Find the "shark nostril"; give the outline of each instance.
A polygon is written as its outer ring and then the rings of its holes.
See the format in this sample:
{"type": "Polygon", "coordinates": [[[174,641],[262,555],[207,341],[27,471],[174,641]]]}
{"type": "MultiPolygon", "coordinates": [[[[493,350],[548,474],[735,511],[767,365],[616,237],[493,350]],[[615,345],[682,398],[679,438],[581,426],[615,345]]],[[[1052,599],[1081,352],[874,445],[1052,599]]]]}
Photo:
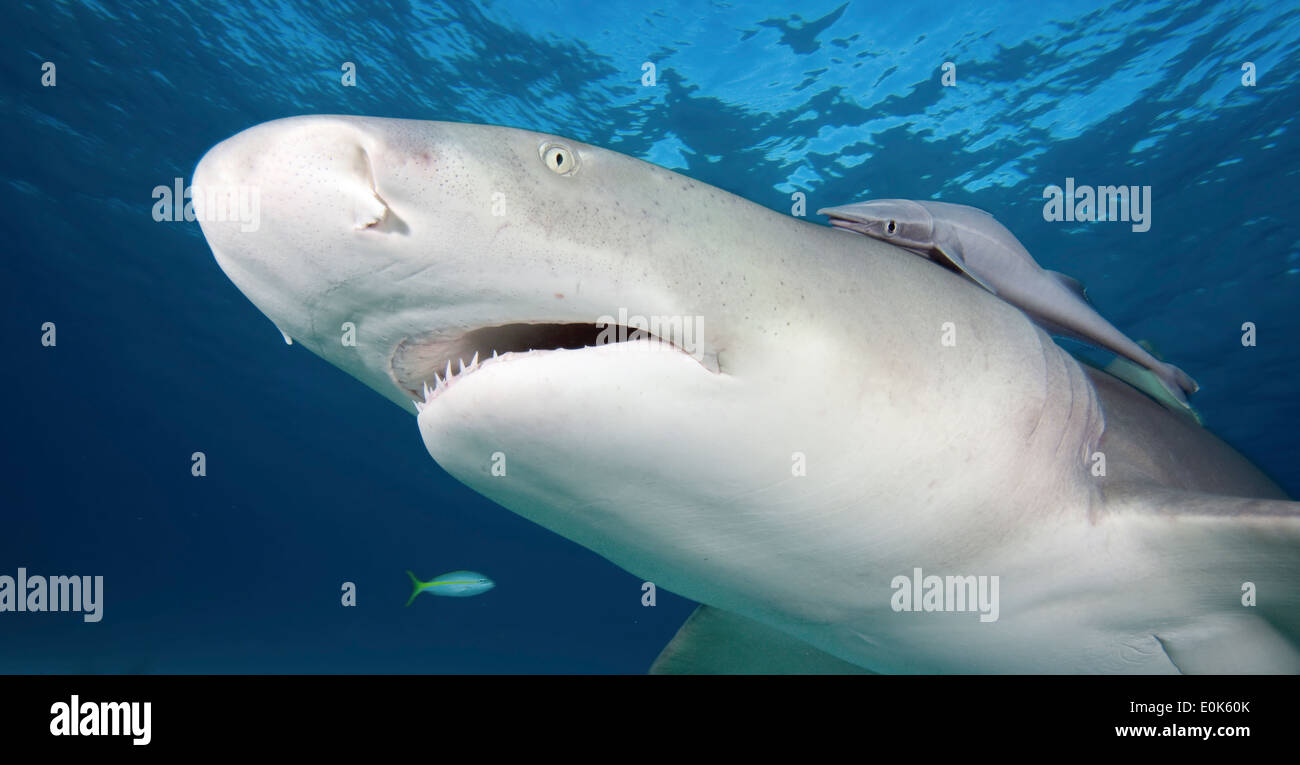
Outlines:
{"type": "Polygon", "coordinates": [[[370,196],[361,206],[357,208],[355,218],[357,231],[368,231],[409,235],[410,229],[405,222],[392,209],[385,199],[376,192],[372,192],[370,196]]]}
{"type": "Polygon", "coordinates": [[[391,210],[387,203],[376,193],[372,193],[371,197],[357,209],[356,220],[356,226],[357,230],[373,229],[379,226],[389,217],[391,210]]]}
{"type": "Polygon", "coordinates": [[[394,213],[390,204],[378,191],[373,164],[367,151],[362,146],[357,146],[353,159],[354,170],[364,182],[365,191],[354,209],[355,230],[360,231],[378,231],[404,234],[409,233],[409,229],[403,220],[394,213]]]}

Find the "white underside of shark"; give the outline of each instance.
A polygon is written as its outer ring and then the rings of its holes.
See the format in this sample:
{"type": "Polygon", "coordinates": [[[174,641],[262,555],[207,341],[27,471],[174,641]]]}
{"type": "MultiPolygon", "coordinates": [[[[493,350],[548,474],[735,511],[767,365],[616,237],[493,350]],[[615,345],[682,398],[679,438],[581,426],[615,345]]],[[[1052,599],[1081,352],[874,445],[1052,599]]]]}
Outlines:
{"type": "Polygon", "coordinates": [[[313,115],[258,125],[212,148],[195,171],[196,209],[217,261],[237,286],[287,335],[415,414],[428,452],[448,473],[495,502],[602,555],[636,575],[703,604],[655,663],[656,672],[985,672],[1132,673],[1300,671],[1300,515],[1277,486],[1216,437],[1105,373],[1081,365],[1017,310],[967,280],[888,244],[785,216],[705,184],[623,155],[556,137],[494,126],[313,115]],[[898,577],[998,577],[996,620],[970,609],[898,609],[898,577]],[[601,316],[697,318],[698,334],[595,345],[601,316]],[[207,190],[256,187],[261,225],[219,220],[207,190]],[[345,322],[356,327],[356,345],[341,342],[345,322]]]}

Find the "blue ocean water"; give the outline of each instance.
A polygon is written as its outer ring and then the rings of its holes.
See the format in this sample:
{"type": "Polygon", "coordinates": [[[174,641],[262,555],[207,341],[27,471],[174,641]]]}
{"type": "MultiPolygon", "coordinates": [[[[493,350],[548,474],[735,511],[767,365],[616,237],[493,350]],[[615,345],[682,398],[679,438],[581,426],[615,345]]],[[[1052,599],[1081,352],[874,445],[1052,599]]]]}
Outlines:
{"type": "Polygon", "coordinates": [[[694,606],[662,590],[654,609],[641,606],[640,579],[469,492],[430,461],[410,416],[300,347],[291,346],[219,271],[195,223],[153,221],[153,188],[187,178],[210,145],[259,122],[302,113],[340,113],[500,124],[559,134],[652,161],[787,213],[794,191],[807,194],[809,209],[872,197],[937,198],[992,210],[1046,267],[1079,277],[1097,306],[1129,336],[1148,339],[1203,386],[1194,400],[1210,427],[1299,495],[1300,229],[1297,225],[1300,5],[1295,2],[757,2],[511,2],[42,3],[10,8],[3,30],[0,201],[6,226],[1,284],[7,333],[0,571],[105,576],[104,621],[85,625],[76,614],[0,614],[0,672],[643,672],[694,606]],[[1042,216],[1044,186],[1076,182],[1152,186],[1152,230],[1137,234],[1121,223],[1050,223],[1042,216]],[[479,598],[419,600],[406,610],[408,567],[425,578],[464,567],[491,575],[498,587],[479,598]],[[190,476],[191,452],[208,455],[208,476],[190,476]],[[357,64],[357,87],[340,86],[341,62],[357,64]],[[342,582],[357,584],[358,606],[340,606],[342,582]],[[41,346],[42,323],[56,323],[57,346],[41,346]],[[1255,323],[1258,345],[1242,346],[1242,323],[1255,323]],[[941,85],[943,62],[955,63],[956,86],[941,85]],[[656,64],[657,84],[641,85],[645,61],[656,64]],[[42,86],[43,63],[56,65],[56,86],[42,86]],[[1257,83],[1243,85],[1243,63],[1252,62],[1257,83]]]}

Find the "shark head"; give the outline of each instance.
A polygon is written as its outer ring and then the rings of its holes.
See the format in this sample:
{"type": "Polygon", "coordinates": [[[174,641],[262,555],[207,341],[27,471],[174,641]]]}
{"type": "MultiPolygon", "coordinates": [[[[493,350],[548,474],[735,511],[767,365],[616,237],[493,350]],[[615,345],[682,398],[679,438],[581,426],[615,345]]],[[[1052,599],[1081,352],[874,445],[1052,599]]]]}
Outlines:
{"type": "Polygon", "coordinates": [[[194,177],[195,209],[218,263],[239,289],[287,335],[415,414],[429,454],[451,475],[498,503],[677,593],[773,622],[823,625],[888,604],[888,576],[865,579],[868,570],[910,570],[917,544],[945,554],[932,529],[969,527],[971,536],[953,542],[952,554],[984,536],[1005,537],[1007,529],[965,509],[1008,505],[1008,495],[1034,496],[1038,480],[1058,487],[1076,479],[1029,472],[1014,486],[992,480],[1023,460],[1025,449],[1079,456],[1096,427],[1085,408],[1048,394],[1054,386],[1085,386],[1018,312],[979,294],[952,275],[880,242],[781,215],[714,187],[621,154],[550,135],[501,127],[356,117],[308,116],[261,124],[218,144],[201,160],[194,177]],[[248,190],[260,206],[257,226],[221,218],[214,199],[248,190]],[[942,345],[944,321],[954,322],[968,341],[942,345]]]}
{"type": "Polygon", "coordinates": [[[219,264],[239,288],[287,335],[401,404],[421,398],[426,382],[437,395],[445,384],[464,380],[460,361],[487,369],[493,352],[518,366],[555,352],[580,375],[623,368],[581,349],[637,339],[694,360],[691,374],[719,374],[719,345],[730,342],[721,325],[703,335],[701,284],[683,285],[706,274],[692,259],[707,256],[707,245],[637,257],[664,219],[692,217],[677,193],[693,182],[621,155],[550,136],[498,127],[340,117],[302,117],[261,124],[217,145],[202,159],[194,176],[195,210],[219,264]],[[618,193],[624,176],[651,168],[658,173],[637,199],[623,192],[614,206],[629,205],[629,212],[612,218],[598,204],[618,193]],[[221,214],[214,202],[246,192],[259,203],[256,226],[221,214]]]}
{"type": "MultiPolygon", "coordinates": [[[[414,413],[429,453],[452,475],[507,507],[665,584],[678,578],[654,551],[667,543],[706,544],[698,532],[700,491],[723,498],[790,478],[792,453],[817,447],[784,422],[816,428],[826,412],[825,393],[846,380],[827,371],[824,343],[813,322],[792,320],[790,299],[805,318],[819,311],[779,269],[756,269],[743,258],[764,246],[752,220],[773,214],[720,190],[624,155],[557,137],[502,127],[314,115],[255,126],[213,147],[193,175],[196,213],[221,269],[289,337],[414,413]],[[221,217],[213,201],[248,189],[259,202],[258,225],[221,217]],[[737,208],[720,216],[720,204],[737,208]]],[[[722,527],[745,525],[743,513],[708,520],[722,527]]]]}

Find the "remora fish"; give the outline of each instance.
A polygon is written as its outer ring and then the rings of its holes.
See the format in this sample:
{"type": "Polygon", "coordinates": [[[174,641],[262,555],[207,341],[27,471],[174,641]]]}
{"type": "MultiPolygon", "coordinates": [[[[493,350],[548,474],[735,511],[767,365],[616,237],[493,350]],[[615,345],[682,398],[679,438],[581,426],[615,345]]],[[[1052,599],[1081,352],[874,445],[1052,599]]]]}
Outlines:
{"type": "Polygon", "coordinates": [[[1041,268],[1016,237],[987,211],[965,205],[921,200],[881,199],[822,209],[817,212],[831,217],[832,225],[879,239],[931,258],[966,275],[994,294],[1023,310],[1051,332],[1087,342],[1119,354],[1151,372],[1179,406],[1188,407],[1187,395],[1200,389],[1196,382],[1181,369],[1158,359],[1111,324],[1087,302],[1082,285],[1072,277],[1041,268]]]}

